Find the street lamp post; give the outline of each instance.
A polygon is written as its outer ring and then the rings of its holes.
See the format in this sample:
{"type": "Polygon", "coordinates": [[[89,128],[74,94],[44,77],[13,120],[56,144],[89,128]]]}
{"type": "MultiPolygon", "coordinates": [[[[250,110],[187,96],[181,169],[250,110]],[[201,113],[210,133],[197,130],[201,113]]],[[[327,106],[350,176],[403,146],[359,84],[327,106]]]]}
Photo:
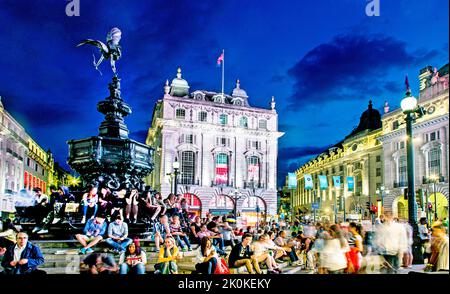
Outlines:
{"type": "Polygon", "coordinates": [[[174,171],[174,193],[176,196],[177,192],[178,176],[178,171],[180,167],[180,163],[178,162],[177,157],[176,157],[174,162],[172,166],[174,171]]]}
{"type": "Polygon", "coordinates": [[[405,114],[407,142],[407,167],[408,189],[408,220],[413,229],[413,259],[416,264],[420,264],[423,263],[423,258],[421,252],[421,248],[418,231],[417,216],[417,207],[415,191],[414,158],[414,151],[413,138],[412,125],[416,118],[416,113],[418,113],[420,118],[424,110],[417,106],[417,99],[412,96],[407,77],[406,79],[406,84],[407,88],[405,96],[401,102],[401,107],[404,114],[405,114]]]}

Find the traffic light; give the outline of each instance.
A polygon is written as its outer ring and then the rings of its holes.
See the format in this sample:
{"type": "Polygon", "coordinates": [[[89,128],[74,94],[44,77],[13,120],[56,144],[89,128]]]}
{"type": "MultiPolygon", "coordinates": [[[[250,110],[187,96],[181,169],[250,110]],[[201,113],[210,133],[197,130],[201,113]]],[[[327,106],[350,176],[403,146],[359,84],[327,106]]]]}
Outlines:
{"type": "Polygon", "coordinates": [[[373,214],[377,214],[378,210],[378,206],[376,205],[372,205],[372,207],[371,211],[373,214]]]}
{"type": "Polygon", "coordinates": [[[408,188],[404,188],[403,193],[404,191],[404,199],[407,200],[408,198],[408,188]]]}

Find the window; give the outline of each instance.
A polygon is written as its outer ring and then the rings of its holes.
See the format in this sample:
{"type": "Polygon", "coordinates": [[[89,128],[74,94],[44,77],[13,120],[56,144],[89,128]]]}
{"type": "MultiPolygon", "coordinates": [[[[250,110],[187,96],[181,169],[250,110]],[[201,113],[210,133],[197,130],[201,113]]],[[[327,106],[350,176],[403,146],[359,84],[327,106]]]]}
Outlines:
{"type": "Polygon", "coordinates": [[[230,140],[229,138],[221,137],[217,137],[216,140],[216,146],[225,147],[230,147],[230,140]]]}
{"type": "Polygon", "coordinates": [[[335,171],[335,167],[332,167],[332,174],[335,174],[336,170],[335,171]]]}
{"type": "Polygon", "coordinates": [[[206,122],[207,120],[207,112],[202,111],[198,113],[198,120],[202,122],[206,122]]]}
{"type": "Polygon", "coordinates": [[[381,168],[376,168],[376,176],[379,177],[381,176],[381,168]]]}
{"type": "Polygon", "coordinates": [[[399,142],[397,142],[396,145],[396,150],[400,150],[405,148],[405,142],[403,141],[399,142]]]}
{"type": "Polygon", "coordinates": [[[196,136],[192,134],[182,134],[181,136],[180,134],[179,142],[180,144],[184,143],[191,144],[195,144],[196,140],[196,136]]]}
{"type": "Polygon", "coordinates": [[[193,151],[185,151],[181,153],[181,184],[190,185],[194,184],[195,178],[195,155],[193,151]]]}
{"type": "Polygon", "coordinates": [[[425,135],[425,141],[428,142],[438,140],[440,139],[440,135],[439,131],[436,131],[425,135]]]}
{"type": "Polygon", "coordinates": [[[179,119],[185,119],[185,109],[180,108],[176,110],[176,118],[179,119]]]}
{"type": "Polygon", "coordinates": [[[397,120],[393,122],[392,129],[395,130],[399,128],[399,124],[398,120],[397,120]]]}
{"type": "Polygon", "coordinates": [[[430,176],[434,175],[436,176],[440,176],[441,170],[440,164],[441,158],[441,153],[440,148],[434,148],[431,149],[428,153],[428,175],[430,176]]]}
{"type": "Polygon", "coordinates": [[[244,128],[248,128],[248,121],[247,117],[244,116],[240,118],[240,127],[244,128]]]}
{"type": "Polygon", "coordinates": [[[254,184],[258,184],[260,176],[259,177],[260,171],[260,162],[259,158],[255,156],[251,156],[248,160],[248,181],[254,184]]]}
{"type": "Polygon", "coordinates": [[[227,185],[228,183],[228,155],[224,153],[218,153],[216,157],[216,172],[215,181],[216,185],[227,185]]]}
{"type": "Polygon", "coordinates": [[[228,116],[224,114],[221,114],[219,118],[219,123],[222,125],[227,125],[228,123],[228,116]]]}
{"type": "Polygon", "coordinates": [[[192,144],[193,144],[194,138],[195,137],[191,134],[187,134],[186,136],[185,134],[185,143],[192,144]]]}
{"type": "Polygon", "coordinates": [[[27,166],[30,166],[30,158],[27,158],[27,166]]]}
{"type": "Polygon", "coordinates": [[[38,164],[36,162],[35,166],[35,170],[37,173],[38,169],[38,164]]]}
{"type": "Polygon", "coordinates": [[[260,121],[259,119],[259,129],[267,129],[267,121],[265,119],[261,119],[260,121]]]}
{"type": "Polygon", "coordinates": [[[252,149],[260,150],[262,146],[260,141],[250,141],[249,147],[252,149]]]}
{"type": "Polygon", "coordinates": [[[376,162],[381,162],[381,156],[379,155],[377,156],[376,157],[376,162]]]}
{"type": "Polygon", "coordinates": [[[407,164],[406,155],[403,155],[399,157],[398,162],[398,172],[399,186],[401,187],[406,186],[407,180],[407,164]]]}
{"type": "Polygon", "coordinates": [[[344,169],[343,165],[340,165],[339,167],[339,171],[342,172],[344,171],[344,169]]]}

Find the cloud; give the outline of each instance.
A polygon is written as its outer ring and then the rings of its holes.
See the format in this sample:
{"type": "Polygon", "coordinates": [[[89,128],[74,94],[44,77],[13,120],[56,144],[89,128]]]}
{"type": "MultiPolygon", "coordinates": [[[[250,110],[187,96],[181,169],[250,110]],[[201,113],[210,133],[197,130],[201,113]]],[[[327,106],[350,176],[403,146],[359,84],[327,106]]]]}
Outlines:
{"type": "Polygon", "coordinates": [[[408,52],[406,43],[395,38],[382,35],[338,35],[331,41],[317,46],[304,55],[302,59],[289,69],[288,73],[294,80],[294,89],[289,107],[297,108],[312,102],[319,104],[332,101],[355,99],[366,99],[366,95],[382,95],[386,89],[390,91],[399,89],[393,85],[401,82],[401,78],[397,81],[386,81],[386,76],[392,69],[409,68],[413,65],[421,65],[429,59],[439,54],[437,50],[417,50],[412,53],[408,52]],[[384,89],[379,86],[384,84],[384,89]]]}

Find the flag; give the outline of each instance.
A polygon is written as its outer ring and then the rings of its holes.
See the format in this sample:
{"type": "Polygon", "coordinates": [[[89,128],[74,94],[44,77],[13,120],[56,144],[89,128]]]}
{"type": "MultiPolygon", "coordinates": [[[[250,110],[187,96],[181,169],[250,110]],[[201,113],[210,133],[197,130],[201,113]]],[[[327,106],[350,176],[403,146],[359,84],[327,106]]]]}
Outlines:
{"type": "Polygon", "coordinates": [[[312,190],[313,188],[313,183],[312,176],[310,174],[306,174],[305,176],[304,174],[305,185],[305,189],[308,190],[312,190]]]}
{"type": "Polygon", "coordinates": [[[297,188],[297,183],[296,174],[294,173],[288,173],[288,187],[289,189],[293,189],[297,188]]]}
{"type": "Polygon", "coordinates": [[[348,191],[353,191],[354,189],[354,178],[352,177],[347,177],[347,183],[348,191]]]}
{"type": "Polygon", "coordinates": [[[219,57],[218,56],[217,62],[217,64],[219,67],[224,60],[224,54],[223,51],[219,57]]]}
{"type": "Polygon", "coordinates": [[[333,176],[333,180],[334,186],[335,188],[339,188],[341,184],[340,177],[341,176],[333,176]]]}
{"type": "Polygon", "coordinates": [[[323,190],[327,189],[328,187],[328,183],[327,176],[323,175],[319,175],[318,178],[319,176],[320,189],[323,190]]]}

